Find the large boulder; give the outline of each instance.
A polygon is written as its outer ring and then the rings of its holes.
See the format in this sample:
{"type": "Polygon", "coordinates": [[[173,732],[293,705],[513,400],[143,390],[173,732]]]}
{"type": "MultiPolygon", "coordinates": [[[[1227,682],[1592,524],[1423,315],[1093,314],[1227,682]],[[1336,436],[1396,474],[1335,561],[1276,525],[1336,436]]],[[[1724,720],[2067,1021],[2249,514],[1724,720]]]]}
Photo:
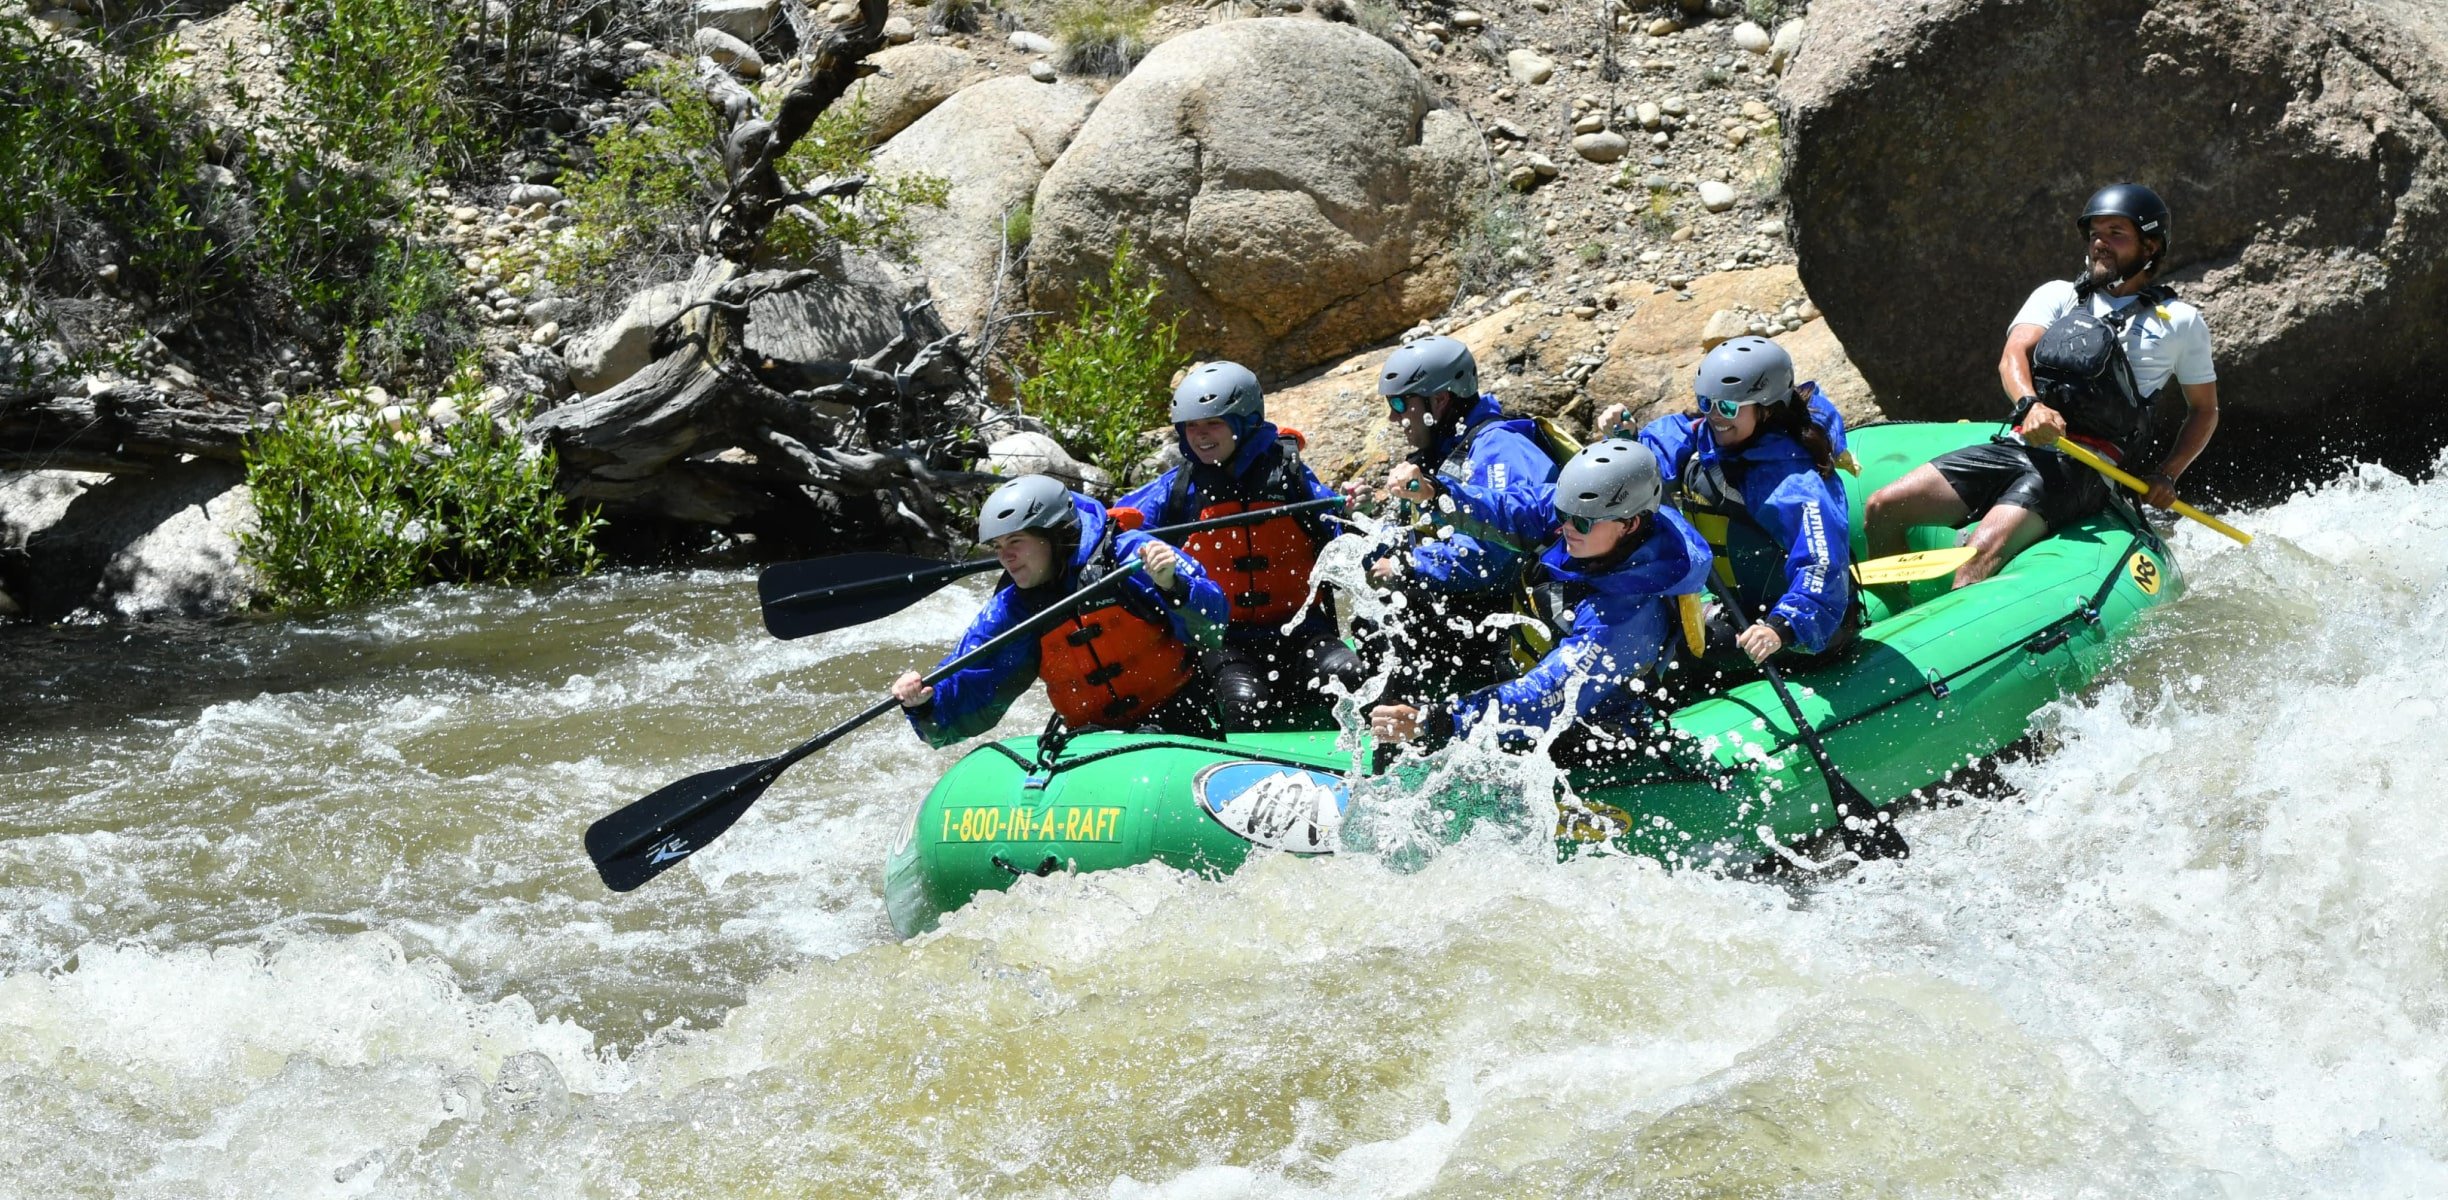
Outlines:
{"type": "Polygon", "coordinates": [[[570,383],[583,395],[596,395],[630,378],[652,361],[657,331],[682,312],[690,295],[687,283],[675,282],[652,286],[633,294],[619,315],[570,339],[563,348],[570,383]]]}
{"type": "Polygon", "coordinates": [[[969,53],[941,42],[918,42],[879,50],[867,59],[878,71],[855,82],[845,97],[845,103],[863,104],[870,143],[881,145],[969,85],[990,73],[990,68],[969,53]]]}
{"type": "Polygon", "coordinates": [[[83,617],[127,619],[214,615],[245,606],[257,592],[257,579],[239,557],[238,538],[255,527],[256,513],[239,466],[198,459],[145,475],[109,475],[56,471],[0,473],[0,580],[28,617],[41,622],[83,617]]]}
{"type": "Polygon", "coordinates": [[[1031,256],[1032,307],[1071,312],[1084,285],[1103,280],[1117,241],[1128,236],[1165,291],[1166,306],[1182,314],[1182,348],[1196,358],[1231,358],[1272,377],[1328,361],[1396,334],[1447,307],[1458,282],[1454,258],[1472,198],[1482,194],[1480,141],[1461,114],[1440,109],[1412,62],[1386,42],[1347,25],[1293,19],[1256,19],[1207,26],[1163,43],[1101,103],[1037,190],[1031,256]]]}
{"type": "Polygon", "coordinates": [[[873,157],[876,174],[932,173],[950,184],[944,209],[911,209],[907,217],[917,239],[916,252],[946,325],[953,329],[977,330],[993,297],[1004,244],[1006,215],[1029,205],[1043,177],[1096,105],[1097,95],[1083,84],[1067,81],[1049,85],[1018,75],[990,79],[962,90],[887,142],[873,157]]]}
{"type": "Polygon", "coordinates": [[[2030,289],[2049,276],[2070,276],[2079,262],[2073,218],[2093,188],[2127,178],[2157,187],[2173,209],[2170,279],[2203,310],[2213,334],[2222,398],[2231,416],[2339,415],[2436,379],[2448,365],[2448,8],[2416,0],[2304,0],[2250,5],[2224,0],[1921,0],[1822,0],[1812,6],[1809,36],[1787,74],[1789,190],[1800,276],[1889,412],[1905,417],[1994,417],[2003,410],[1994,367],[2010,319],[2030,289]]]}

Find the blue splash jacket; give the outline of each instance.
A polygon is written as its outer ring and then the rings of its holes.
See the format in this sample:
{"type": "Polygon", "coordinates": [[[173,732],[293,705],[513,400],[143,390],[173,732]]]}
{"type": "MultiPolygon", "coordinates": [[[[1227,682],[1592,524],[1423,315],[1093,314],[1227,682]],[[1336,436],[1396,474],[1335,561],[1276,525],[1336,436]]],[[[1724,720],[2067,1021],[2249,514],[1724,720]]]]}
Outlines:
{"type": "MultiPolygon", "coordinates": [[[[904,711],[918,735],[932,746],[945,746],[992,729],[1010,707],[1038,678],[1040,650],[1036,640],[1025,640],[1008,647],[984,662],[963,669],[937,683],[930,703],[904,711]]],[[[1107,524],[1104,507],[1074,491],[1071,498],[1080,521],[1081,539],[1060,582],[1038,589],[1035,601],[1021,593],[1006,575],[953,651],[935,665],[939,668],[1039,612],[1043,603],[1066,596],[1084,586],[1098,573],[1090,569],[1107,524]]],[[[1186,554],[1178,559],[1177,576],[1189,585],[1186,597],[1178,602],[1166,597],[1144,573],[1132,575],[1119,588],[1137,594],[1141,612],[1166,612],[1174,635],[1193,645],[1213,645],[1227,617],[1227,598],[1186,554]]],[[[1116,534],[1111,557],[1118,564],[1156,540],[1135,530],[1116,534]]]]}

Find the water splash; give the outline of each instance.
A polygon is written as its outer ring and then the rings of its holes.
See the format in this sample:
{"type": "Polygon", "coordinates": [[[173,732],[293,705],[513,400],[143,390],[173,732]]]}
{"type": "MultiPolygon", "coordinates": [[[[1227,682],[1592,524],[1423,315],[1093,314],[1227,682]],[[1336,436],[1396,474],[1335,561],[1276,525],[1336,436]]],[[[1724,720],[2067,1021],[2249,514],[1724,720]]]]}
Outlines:
{"type": "Polygon", "coordinates": [[[2177,529],[2191,592],[2149,625],[2112,683],[2046,711],[2036,752],[1999,768],[2010,795],[1906,816],[1916,855],[1797,892],[1609,857],[1562,862],[1499,826],[1418,862],[1264,855],[1223,881],[1153,868],[1022,880],[901,945],[877,917],[875,864],[945,757],[879,726],[778,787],[723,843],[632,897],[603,896],[575,848],[585,820],[682,773],[763,756],[863,705],[909,662],[932,660],[978,598],[956,592],[839,640],[764,641],[738,575],[614,579],[541,602],[472,591],[422,599],[214,659],[279,672],[295,686],[56,721],[7,742],[17,770],[0,806],[0,1194],[53,1196],[976,1195],[1341,1197],[1571,1195],[2431,1196],[2448,1193],[2448,857],[2433,816],[2448,596],[2448,484],[2362,470],[2250,515],[2252,549],[2177,529]]]}

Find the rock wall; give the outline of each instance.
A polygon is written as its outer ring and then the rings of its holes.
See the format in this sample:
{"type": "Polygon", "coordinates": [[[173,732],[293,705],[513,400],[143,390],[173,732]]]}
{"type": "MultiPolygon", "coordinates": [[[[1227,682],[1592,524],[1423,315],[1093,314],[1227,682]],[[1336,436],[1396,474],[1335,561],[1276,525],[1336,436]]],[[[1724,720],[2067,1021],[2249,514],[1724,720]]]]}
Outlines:
{"type": "Polygon", "coordinates": [[[2353,412],[2359,397],[2383,398],[2433,381],[2448,363],[2448,8],[2413,0],[2051,0],[2050,4],[1998,0],[1818,0],[1809,37],[1786,75],[1788,188],[1800,277],[1890,414],[1907,417],[1993,416],[2002,406],[1994,367],[2009,321],[2027,292],[2048,276],[2071,277],[2080,262],[2073,218],[2094,187],[2127,178],[2157,187],[2173,209],[2170,281],[2203,310],[2214,336],[2224,407],[2249,418],[2353,412]]]}

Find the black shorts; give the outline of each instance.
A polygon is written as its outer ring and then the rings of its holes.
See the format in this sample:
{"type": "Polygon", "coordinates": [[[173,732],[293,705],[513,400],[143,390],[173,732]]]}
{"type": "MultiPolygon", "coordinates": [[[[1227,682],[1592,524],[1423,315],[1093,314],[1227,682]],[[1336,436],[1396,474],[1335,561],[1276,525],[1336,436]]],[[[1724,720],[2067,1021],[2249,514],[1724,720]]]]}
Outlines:
{"type": "Polygon", "coordinates": [[[2006,504],[2035,511],[2050,530],[2060,529],[2107,506],[2113,495],[2104,476],[2058,452],[2005,441],[1994,441],[1957,449],[1931,461],[1976,521],[1997,505],[2006,504]]]}

